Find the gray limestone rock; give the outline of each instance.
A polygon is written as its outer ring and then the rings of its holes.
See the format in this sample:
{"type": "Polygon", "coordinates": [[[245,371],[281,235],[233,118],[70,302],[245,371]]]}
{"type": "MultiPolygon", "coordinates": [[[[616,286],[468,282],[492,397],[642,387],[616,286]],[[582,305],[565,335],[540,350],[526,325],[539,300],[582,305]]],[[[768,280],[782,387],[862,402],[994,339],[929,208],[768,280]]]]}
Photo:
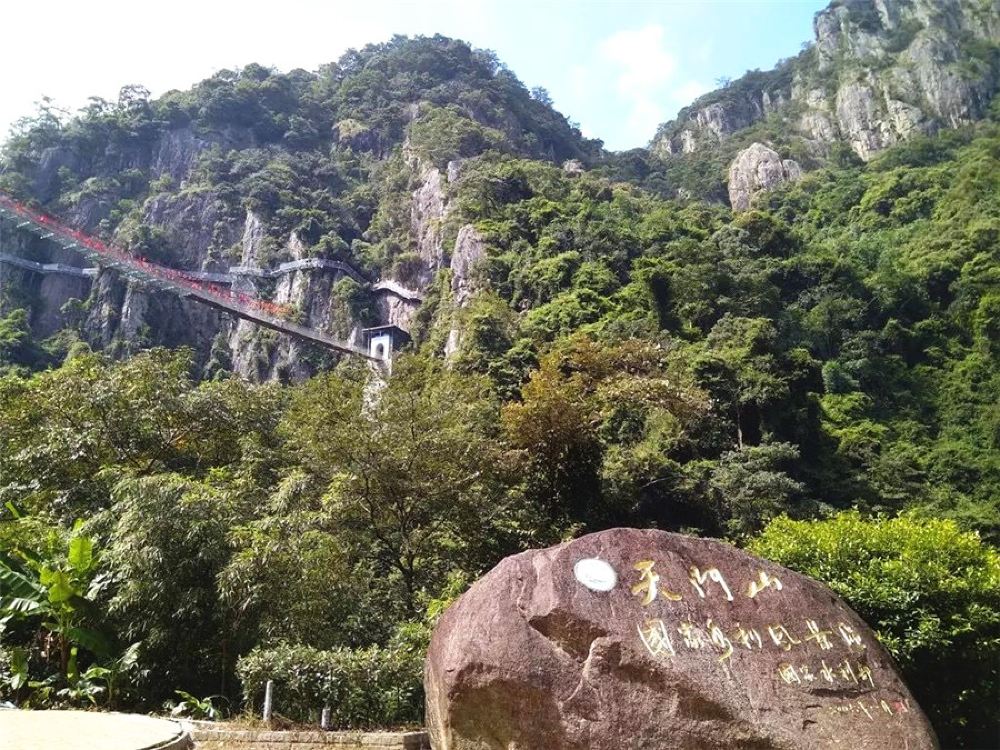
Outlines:
{"type": "Polygon", "coordinates": [[[730,202],[734,211],[744,211],[750,208],[753,197],[759,192],[770,190],[786,182],[798,180],[802,174],[801,166],[792,159],[782,160],[778,153],[762,143],[754,143],[738,154],[730,166],[728,186],[730,202]]]}
{"type": "Polygon", "coordinates": [[[152,161],[152,171],[157,177],[168,175],[178,183],[187,176],[200,153],[211,145],[209,141],[195,135],[190,126],[167,131],[160,140],[152,161]]]}
{"type": "Polygon", "coordinates": [[[462,226],[458,233],[451,259],[452,281],[453,298],[458,305],[466,304],[474,291],[471,276],[472,272],[476,266],[485,256],[485,241],[479,231],[470,223],[462,226]]]}
{"type": "MultiPolygon", "coordinates": [[[[453,309],[456,313],[467,305],[475,291],[471,274],[475,267],[485,256],[485,241],[473,225],[465,225],[459,230],[451,260],[452,280],[451,285],[453,309]]],[[[461,329],[457,317],[453,317],[452,324],[445,347],[445,355],[451,357],[461,346],[461,329]]]]}
{"type": "Polygon", "coordinates": [[[853,82],[839,88],[837,95],[836,109],[840,131],[848,144],[862,159],[867,160],[876,152],[896,142],[895,133],[881,117],[875,92],[868,82],[853,82]]]}
{"type": "Polygon", "coordinates": [[[447,179],[449,183],[452,183],[459,179],[465,159],[455,159],[448,162],[446,167],[447,179]]]}
{"type": "MultiPolygon", "coordinates": [[[[194,192],[186,192],[176,196],[165,194],[154,196],[143,207],[144,221],[147,225],[161,227],[165,232],[168,244],[176,252],[178,265],[185,268],[200,269],[207,268],[210,249],[217,244],[216,225],[220,221],[219,200],[214,191],[205,190],[194,192]]],[[[219,244],[228,245],[235,241],[235,234],[228,226],[227,231],[219,244]]]]}
{"type": "Polygon", "coordinates": [[[813,142],[806,147],[818,156],[824,153],[823,145],[843,140],[864,161],[897,142],[944,127],[956,127],[983,117],[993,96],[1000,90],[1000,69],[995,58],[980,52],[1000,42],[1000,0],[987,0],[983,3],[966,0],[841,0],[818,13],[814,20],[815,45],[796,61],[780,63],[773,73],[748,79],[711,94],[682,111],[678,120],[663,126],[650,148],[662,156],[696,151],[756,123],[772,113],[783,120],[791,134],[813,142]]]}
{"type": "Polygon", "coordinates": [[[240,266],[255,268],[261,267],[265,260],[263,256],[264,252],[264,241],[266,237],[266,229],[258,216],[254,212],[247,210],[240,244],[241,248],[240,266]]]}
{"type": "Polygon", "coordinates": [[[418,301],[387,293],[378,294],[376,302],[380,320],[389,325],[394,325],[405,331],[410,331],[413,318],[420,306],[418,301]]]}
{"type": "Polygon", "coordinates": [[[445,259],[441,231],[441,226],[447,211],[446,198],[440,171],[434,167],[428,167],[421,173],[421,185],[412,193],[411,216],[411,230],[423,267],[417,282],[422,285],[427,284],[436,272],[445,265],[445,259]]]}

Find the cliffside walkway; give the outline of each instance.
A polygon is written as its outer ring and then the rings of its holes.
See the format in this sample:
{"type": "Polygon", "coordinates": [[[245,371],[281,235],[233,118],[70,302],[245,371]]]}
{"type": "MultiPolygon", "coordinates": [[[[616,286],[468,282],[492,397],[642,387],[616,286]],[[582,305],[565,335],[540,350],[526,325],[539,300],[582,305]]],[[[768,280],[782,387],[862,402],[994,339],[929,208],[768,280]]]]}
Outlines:
{"type": "Polygon", "coordinates": [[[386,291],[408,301],[415,302],[422,302],[424,298],[421,294],[415,291],[408,289],[397,282],[392,280],[381,280],[372,284],[372,289],[376,291],[386,291]]]}
{"type": "Polygon", "coordinates": [[[56,263],[39,263],[17,256],[10,255],[0,252],[0,262],[9,265],[42,274],[59,274],[83,278],[95,278],[98,272],[98,268],[85,268],[56,263]]]}
{"type": "MultiPolygon", "coordinates": [[[[424,298],[421,293],[407,288],[392,280],[382,280],[372,283],[347,262],[318,258],[306,258],[283,263],[272,269],[248,266],[233,266],[222,272],[178,270],[185,277],[193,280],[225,285],[232,285],[239,277],[275,278],[297,271],[321,269],[328,269],[341,272],[362,284],[370,284],[371,289],[377,292],[384,291],[411,302],[422,302],[424,298]]],[[[0,262],[42,274],[59,274],[80,277],[96,277],[98,269],[94,267],[80,267],[54,263],[43,264],[20,257],[0,252],[0,262]]]]}
{"type": "MultiPolygon", "coordinates": [[[[338,352],[358,356],[373,362],[382,362],[362,349],[334,338],[325,332],[297,324],[287,319],[288,308],[222,287],[209,279],[212,275],[170,269],[131,255],[84,233],[61,224],[58,220],[32,209],[0,192],[0,218],[14,223],[17,228],[80,254],[98,266],[112,269],[128,279],[229,313],[258,324],[338,352]]],[[[4,255],[0,260],[30,270],[53,273],[67,273],[70,268],[73,275],[85,276],[90,269],[79,269],[61,264],[41,264],[19,258],[12,262],[12,256],[4,255]]]]}

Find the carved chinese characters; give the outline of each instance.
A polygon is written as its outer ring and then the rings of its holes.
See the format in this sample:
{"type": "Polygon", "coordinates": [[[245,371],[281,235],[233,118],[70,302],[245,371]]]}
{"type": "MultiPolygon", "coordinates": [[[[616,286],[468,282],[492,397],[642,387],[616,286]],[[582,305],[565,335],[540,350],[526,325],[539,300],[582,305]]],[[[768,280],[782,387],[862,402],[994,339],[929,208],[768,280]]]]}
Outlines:
{"type": "MultiPolygon", "coordinates": [[[[741,648],[751,653],[767,649],[786,652],[786,659],[775,666],[775,676],[785,684],[806,687],[820,686],[850,689],[854,686],[877,687],[865,653],[867,646],[851,624],[841,622],[820,624],[817,620],[806,617],[787,623],[772,623],[760,628],[747,626],[740,622],[731,623],[728,627],[719,619],[708,617],[703,624],[686,620],[675,623],[669,619],[647,617],[635,627],[649,655],[656,658],[675,658],[679,651],[714,651],[726,677],[732,678],[729,663],[736,649],[741,648]],[[828,664],[822,652],[833,650],[837,642],[851,653],[828,664]]],[[[657,593],[670,602],[682,602],[685,596],[670,592],[657,570],[655,560],[642,560],[631,566],[639,575],[630,590],[642,607],[648,608],[657,601],[657,593]]],[[[710,583],[718,585],[717,595],[729,602],[734,601],[733,591],[722,572],[716,566],[703,570],[694,565],[688,572],[689,594],[706,600],[714,593],[710,583]]],[[[745,585],[738,585],[734,588],[749,600],[768,591],[776,597],[784,588],[780,578],[760,569],[745,585]]],[[[908,700],[894,700],[890,703],[880,699],[874,706],[889,716],[909,711],[908,700]]],[[[868,717],[874,720],[882,716],[877,713],[868,717]]]]}
{"type": "Polygon", "coordinates": [[[506,559],[447,611],[433,637],[427,664],[428,723],[435,747],[453,750],[531,748],[592,750],[638,748],[907,748],[918,750],[937,747],[928,723],[872,633],[856,615],[821,584],[715,541],[653,531],[617,529],[506,559]]]}

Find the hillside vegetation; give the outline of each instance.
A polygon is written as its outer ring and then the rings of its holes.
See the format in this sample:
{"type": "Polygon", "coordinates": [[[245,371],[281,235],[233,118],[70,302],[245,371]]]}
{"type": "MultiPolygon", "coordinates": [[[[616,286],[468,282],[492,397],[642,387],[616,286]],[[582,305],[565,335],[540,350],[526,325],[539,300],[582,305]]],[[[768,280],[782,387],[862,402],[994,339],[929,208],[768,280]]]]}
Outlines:
{"type": "MultiPolygon", "coordinates": [[[[374,400],[364,366],[326,362],[312,377],[258,384],[233,375],[222,357],[208,368],[195,350],[137,346],[131,358],[98,351],[79,321],[99,294],[67,310],[67,326],[52,338],[32,333],[33,286],[3,286],[0,321],[0,696],[38,704],[86,702],[152,707],[182,691],[255,700],[264,674],[281,674],[301,716],[333,699],[344,727],[420,721],[420,656],[441,607],[507,554],[620,524],[729,538],[830,583],[865,616],[896,658],[947,747],[982,747],[995,737],[1000,641],[1000,190],[1000,107],[974,125],[911,139],[862,164],[851,159],[816,170],[736,216],[721,204],[667,199],[578,132],[489,55],[437,38],[395,41],[352,54],[319,72],[278,74],[255,66],[217,75],[188,92],[99,104],[69,123],[41,116],[7,142],[0,187],[36,200],[166,263],[183,264],[182,243],[143,222],[143,206],[158,195],[179,201],[208,190],[219,200],[213,253],[231,251],[228,221],[259,212],[277,252],[292,230],[317,254],[339,254],[371,272],[403,277],[417,250],[410,228],[414,159],[442,169],[461,159],[444,187],[450,209],[439,229],[450,242],[466,226],[482,240],[483,254],[458,287],[451,266],[434,272],[410,331],[414,341],[374,400]],[[183,179],[153,174],[142,141],[181,125],[212,139],[183,179]]],[[[346,320],[372,315],[366,290],[337,282],[346,320]]]]}

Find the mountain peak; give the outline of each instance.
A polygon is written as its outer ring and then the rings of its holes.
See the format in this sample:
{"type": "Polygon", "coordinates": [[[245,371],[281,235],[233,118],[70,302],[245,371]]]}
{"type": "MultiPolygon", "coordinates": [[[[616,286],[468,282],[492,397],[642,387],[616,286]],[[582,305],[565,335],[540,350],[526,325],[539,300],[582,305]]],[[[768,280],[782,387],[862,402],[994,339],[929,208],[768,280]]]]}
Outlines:
{"type": "Polygon", "coordinates": [[[862,160],[916,134],[930,134],[943,127],[955,127],[981,118],[1000,85],[1000,3],[996,0],[836,0],[814,18],[815,41],[796,57],[781,61],[770,72],[752,71],[722,88],[702,96],[670,122],[661,125],[650,146],[654,154],[665,157],[702,151],[738,136],[741,145],[773,135],[786,146],[815,159],[826,159],[836,144],[845,144],[862,160]]]}

